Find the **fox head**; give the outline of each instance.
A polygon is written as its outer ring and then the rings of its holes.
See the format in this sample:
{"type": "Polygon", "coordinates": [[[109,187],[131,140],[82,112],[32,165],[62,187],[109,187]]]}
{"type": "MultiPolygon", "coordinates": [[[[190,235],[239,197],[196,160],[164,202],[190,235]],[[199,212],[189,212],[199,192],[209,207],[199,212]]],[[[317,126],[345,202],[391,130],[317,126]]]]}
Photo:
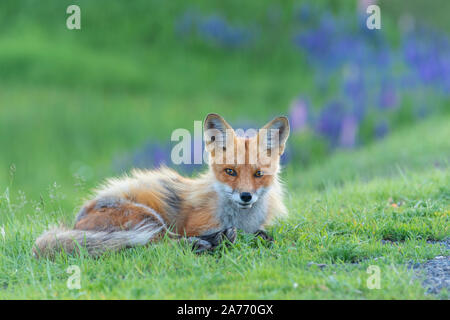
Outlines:
{"type": "Polygon", "coordinates": [[[209,154],[209,162],[210,168],[216,179],[214,187],[221,196],[225,196],[233,205],[240,209],[250,209],[257,203],[270,188],[278,177],[280,156],[284,153],[286,141],[289,135],[290,129],[287,117],[277,117],[258,130],[250,129],[245,132],[241,130],[234,130],[219,114],[209,114],[204,121],[204,136],[206,149],[209,154]]]}

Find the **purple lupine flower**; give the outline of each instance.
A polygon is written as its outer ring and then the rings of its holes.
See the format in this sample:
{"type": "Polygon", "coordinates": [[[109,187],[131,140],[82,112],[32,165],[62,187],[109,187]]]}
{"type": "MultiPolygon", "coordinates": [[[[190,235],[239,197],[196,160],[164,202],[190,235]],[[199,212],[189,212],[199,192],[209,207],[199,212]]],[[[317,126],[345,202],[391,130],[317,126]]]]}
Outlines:
{"type": "Polygon", "coordinates": [[[300,98],[299,98],[292,101],[290,109],[289,118],[291,129],[295,132],[301,131],[305,129],[307,123],[308,117],[308,105],[306,101],[300,98]]]}
{"type": "Polygon", "coordinates": [[[419,62],[420,56],[419,47],[416,38],[411,35],[407,35],[403,41],[403,54],[406,62],[413,66],[417,64],[419,62]]]}
{"type": "Polygon", "coordinates": [[[156,167],[158,167],[162,165],[168,164],[168,153],[169,155],[167,148],[164,148],[158,145],[156,145],[153,149],[153,155],[152,153],[153,161],[153,165],[156,167]]]}
{"type": "Polygon", "coordinates": [[[359,39],[351,34],[349,35],[340,36],[334,44],[331,53],[334,59],[340,61],[335,65],[340,66],[346,63],[357,64],[359,65],[363,63],[367,57],[368,54],[366,45],[359,39]]]}
{"type": "Polygon", "coordinates": [[[354,101],[352,111],[352,113],[355,117],[358,122],[360,122],[363,120],[367,113],[367,104],[364,102],[366,101],[354,101]]]}
{"type": "Polygon", "coordinates": [[[448,95],[450,94],[450,48],[447,47],[446,53],[445,54],[441,59],[441,66],[442,78],[444,92],[448,95]]]}
{"type": "Polygon", "coordinates": [[[418,84],[418,81],[416,77],[410,72],[408,72],[401,76],[399,83],[401,89],[408,90],[416,88],[418,84]]]}
{"type": "Polygon", "coordinates": [[[395,107],[398,103],[398,98],[395,86],[392,82],[384,82],[382,85],[380,94],[379,99],[379,104],[380,108],[385,109],[390,109],[395,107]]]}
{"type": "Polygon", "coordinates": [[[149,142],[141,149],[134,153],[132,157],[132,161],[131,165],[135,167],[142,168],[156,167],[160,166],[164,164],[170,164],[170,152],[169,147],[163,146],[158,143],[149,142]]]}
{"type": "Polygon", "coordinates": [[[310,59],[315,62],[323,63],[327,63],[332,62],[331,58],[333,54],[330,54],[333,38],[335,32],[335,28],[333,16],[329,14],[329,15],[322,17],[318,27],[299,34],[294,37],[294,42],[297,46],[306,50],[310,59]]]}
{"type": "Polygon", "coordinates": [[[219,39],[223,38],[228,28],[227,22],[221,17],[216,15],[212,15],[202,22],[199,26],[199,32],[206,37],[219,39]]]}
{"type": "Polygon", "coordinates": [[[405,60],[412,69],[416,71],[419,78],[423,83],[428,84],[442,85],[445,81],[445,77],[448,77],[448,72],[446,72],[445,61],[450,53],[449,47],[448,38],[437,35],[435,32],[426,32],[423,30],[415,34],[407,34],[403,43],[403,52],[405,60]]]}
{"type": "Polygon", "coordinates": [[[339,143],[339,145],[343,147],[350,148],[354,147],[356,143],[356,138],[358,130],[358,122],[355,116],[351,115],[347,115],[343,117],[340,130],[339,143]]]}
{"type": "Polygon", "coordinates": [[[428,53],[427,57],[419,67],[419,73],[424,83],[428,84],[429,83],[435,83],[440,81],[441,75],[441,71],[440,58],[437,52],[435,50],[437,49],[431,49],[428,53]]]}
{"type": "Polygon", "coordinates": [[[308,60],[316,64],[320,67],[324,67],[328,69],[335,69],[348,62],[355,64],[373,63],[375,57],[381,63],[386,63],[389,58],[388,51],[382,52],[379,48],[387,47],[378,33],[371,32],[366,34],[365,32],[355,33],[351,25],[345,20],[341,18],[336,19],[332,14],[325,14],[321,19],[317,27],[301,33],[295,36],[293,40],[296,45],[306,51],[308,60]],[[366,44],[370,41],[370,45],[366,44]]]}
{"type": "Polygon", "coordinates": [[[377,66],[381,67],[385,69],[389,67],[392,59],[390,49],[389,47],[385,46],[376,51],[375,61],[377,65],[377,66]]]}
{"type": "Polygon", "coordinates": [[[343,74],[342,90],[352,106],[352,113],[356,118],[357,121],[361,121],[364,117],[366,112],[367,99],[367,95],[365,87],[365,81],[363,75],[363,69],[357,64],[350,64],[345,67],[343,74]]]}
{"type": "Polygon", "coordinates": [[[212,41],[219,45],[231,47],[239,47],[247,43],[251,38],[251,34],[248,30],[241,28],[230,26],[227,21],[223,18],[217,15],[212,15],[198,25],[198,32],[202,38],[208,41],[212,41]]]}
{"type": "Polygon", "coordinates": [[[341,125],[344,114],[344,109],[341,103],[336,101],[332,101],[325,106],[321,111],[318,119],[316,128],[318,132],[328,138],[333,145],[335,145],[339,138],[341,130],[341,125]]]}
{"type": "Polygon", "coordinates": [[[362,69],[357,65],[351,64],[344,70],[343,79],[343,89],[345,94],[352,100],[360,100],[364,93],[364,80],[362,76],[362,69]]]}
{"type": "Polygon", "coordinates": [[[343,71],[342,90],[346,99],[351,107],[352,111],[352,115],[355,116],[357,121],[361,121],[364,117],[366,113],[367,95],[365,87],[366,86],[363,71],[364,70],[360,65],[356,64],[347,64],[343,71]]]}
{"type": "Polygon", "coordinates": [[[310,56],[318,55],[322,55],[327,52],[329,46],[328,35],[324,31],[320,30],[310,30],[310,31],[296,35],[294,38],[294,43],[298,46],[306,50],[310,56]]]}

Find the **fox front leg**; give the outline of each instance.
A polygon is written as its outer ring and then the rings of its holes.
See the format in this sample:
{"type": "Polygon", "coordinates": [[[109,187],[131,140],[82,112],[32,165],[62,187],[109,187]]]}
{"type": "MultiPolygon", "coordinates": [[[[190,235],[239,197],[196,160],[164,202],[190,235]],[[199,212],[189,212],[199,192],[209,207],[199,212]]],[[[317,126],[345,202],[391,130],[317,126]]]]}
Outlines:
{"type": "Polygon", "coordinates": [[[201,253],[213,250],[220,245],[223,241],[227,240],[232,243],[234,243],[236,236],[236,228],[229,228],[212,233],[196,237],[190,237],[186,240],[191,244],[193,249],[195,253],[201,253]]]}
{"type": "Polygon", "coordinates": [[[205,235],[199,237],[200,239],[205,240],[209,242],[213,245],[213,249],[214,248],[220,245],[224,240],[228,240],[233,244],[236,238],[236,228],[232,227],[233,228],[228,228],[217,232],[205,235]]]}
{"type": "Polygon", "coordinates": [[[213,246],[209,241],[201,239],[202,238],[196,237],[189,237],[185,239],[191,246],[193,251],[196,253],[202,253],[213,249],[213,246]]]}
{"type": "Polygon", "coordinates": [[[266,241],[270,242],[274,242],[274,239],[266,233],[266,231],[259,229],[261,230],[257,230],[254,234],[256,234],[254,235],[261,238],[266,241]]]}

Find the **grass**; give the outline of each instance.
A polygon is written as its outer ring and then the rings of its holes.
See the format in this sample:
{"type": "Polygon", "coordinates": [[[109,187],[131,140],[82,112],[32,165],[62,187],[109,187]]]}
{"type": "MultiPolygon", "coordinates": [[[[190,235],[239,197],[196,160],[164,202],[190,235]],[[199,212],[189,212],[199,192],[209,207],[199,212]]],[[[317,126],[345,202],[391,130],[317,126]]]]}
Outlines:
{"type": "Polygon", "coordinates": [[[441,292],[440,296],[429,296],[407,268],[409,261],[423,261],[446,253],[444,248],[425,241],[445,239],[449,234],[450,173],[448,163],[450,152],[448,118],[430,119],[414,127],[403,129],[385,140],[356,151],[339,154],[305,172],[288,169],[287,174],[289,217],[268,229],[275,239],[273,246],[241,233],[236,243],[230,247],[222,247],[212,254],[197,256],[185,246],[169,240],[144,248],[135,248],[117,253],[109,253],[98,259],[62,255],[54,261],[36,260],[29,254],[35,237],[47,228],[47,223],[55,223],[61,220],[70,221],[72,215],[63,210],[62,189],[50,188],[48,200],[28,200],[23,193],[13,197],[5,193],[0,201],[1,223],[5,235],[0,240],[0,292],[1,298],[40,299],[227,299],[251,298],[299,299],[419,299],[448,298],[448,292],[441,292]],[[65,270],[72,265],[80,266],[81,274],[81,290],[69,290],[66,285],[69,275],[65,270]],[[379,266],[381,274],[381,289],[367,289],[367,268],[372,265],[379,266]],[[309,262],[328,264],[323,269],[309,262]],[[397,241],[383,245],[381,239],[397,241]]]}

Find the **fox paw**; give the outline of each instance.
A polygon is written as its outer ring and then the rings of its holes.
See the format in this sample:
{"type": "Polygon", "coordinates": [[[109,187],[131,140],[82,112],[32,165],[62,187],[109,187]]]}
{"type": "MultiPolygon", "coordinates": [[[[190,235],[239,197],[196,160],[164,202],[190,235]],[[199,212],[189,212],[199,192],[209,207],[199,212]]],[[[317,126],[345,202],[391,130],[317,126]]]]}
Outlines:
{"type": "Polygon", "coordinates": [[[236,239],[237,233],[237,229],[234,227],[223,230],[223,233],[228,240],[232,243],[234,243],[236,239]]]}
{"type": "Polygon", "coordinates": [[[267,232],[263,230],[259,230],[255,232],[255,236],[259,237],[266,241],[270,242],[274,242],[274,239],[266,233],[267,232]]]}
{"type": "Polygon", "coordinates": [[[208,241],[201,239],[197,237],[190,237],[188,238],[187,239],[188,243],[190,243],[194,252],[199,254],[213,249],[213,245],[208,241]]]}
{"type": "Polygon", "coordinates": [[[234,242],[236,238],[236,228],[232,227],[234,228],[228,228],[221,231],[198,237],[201,239],[210,242],[213,247],[214,248],[218,246],[223,242],[227,240],[231,243],[235,243],[234,242]]]}

